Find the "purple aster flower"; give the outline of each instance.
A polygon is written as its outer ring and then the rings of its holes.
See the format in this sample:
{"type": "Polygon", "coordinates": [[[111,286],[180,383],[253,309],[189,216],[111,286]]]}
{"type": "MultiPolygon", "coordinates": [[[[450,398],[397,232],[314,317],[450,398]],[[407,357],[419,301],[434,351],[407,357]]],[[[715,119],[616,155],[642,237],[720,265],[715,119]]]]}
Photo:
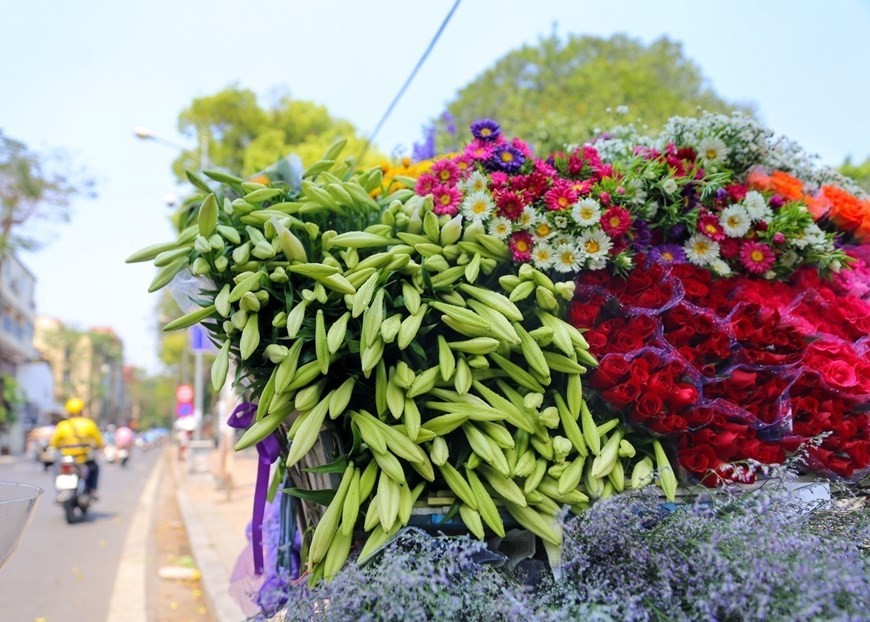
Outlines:
{"type": "Polygon", "coordinates": [[[519,171],[525,161],[525,157],[519,149],[511,145],[503,144],[495,148],[490,158],[487,163],[492,170],[502,171],[508,173],[515,173],[519,171]]]}
{"type": "Polygon", "coordinates": [[[683,223],[677,223],[668,230],[668,238],[672,240],[678,241],[682,241],[687,237],[688,231],[687,226],[683,223]]]}
{"type": "Polygon", "coordinates": [[[728,197],[728,193],[724,188],[720,188],[716,190],[715,196],[717,201],[723,201],[727,199],[728,197]]]}
{"type": "Polygon", "coordinates": [[[500,125],[491,119],[483,119],[473,123],[470,127],[473,136],[480,141],[491,142],[497,140],[500,135],[500,125]]]}
{"type": "Polygon", "coordinates": [[[650,244],[652,236],[647,222],[642,219],[635,219],[632,224],[632,239],[631,244],[635,251],[644,251],[650,244]]]}
{"type": "Polygon", "coordinates": [[[666,263],[670,264],[677,263],[685,263],[686,259],[684,251],[679,245],[673,244],[665,244],[654,246],[650,249],[649,258],[653,261],[659,263],[666,263]]]}

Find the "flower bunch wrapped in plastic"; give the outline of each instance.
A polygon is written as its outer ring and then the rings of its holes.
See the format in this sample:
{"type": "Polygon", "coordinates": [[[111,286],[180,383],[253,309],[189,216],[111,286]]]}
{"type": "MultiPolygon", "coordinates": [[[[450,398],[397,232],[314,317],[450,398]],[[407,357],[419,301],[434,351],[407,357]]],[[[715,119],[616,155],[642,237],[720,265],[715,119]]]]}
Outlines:
{"type": "MultiPolygon", "coordinates": [[[[301,466],[336,475],[336,487],[316,496],[327,508],[303,546],[311,579],[334,576],[357,541],[363,561],[410,521],[415,508],[444,503],[478,539],[520,524],[554,548],[562,542],[557,519],[564,505],[579,513],[594,499],[653,483],[657,471],[659,484],[671,499],[676,490],[676,477],[660,444],[647,436],[632,437],[620,420],[595,416],[583,399],[581,376],[597,364],[581,332],[563,319],[575,289],[572,281],[556,282],[535,267],[511,262],[511,248],[471,216],[450,213],[447,198],[386,185],[380,168],[359,173],[338,159],[339,145],[293,181],[251,182],[207,170],[206,175],[224,185],[215,189],[196,176],[202,195],[185,214],[178,240],[139,251],[129,261],[153,260],[160,269],[150,289],[157,290],[185,268],[202,279],[193,311],[166,326],[167,331],[201,322],[220,350],[211,372],[215,390],[224,384],[231,356],[250,401],[235,412],[231,423],[247,429],[236,447],[257,446],[266,465],[280,454],[278,475],[301,466]],[[322,457],[319,442],[325,430],[338,440],[338,451],[322,457]]],[[[430,173],[455,184],[459,202],[473,202],[479,171],[435,163],[430,173]]],[[[311,491],[292,491],[311,501],[311,491]]]]}

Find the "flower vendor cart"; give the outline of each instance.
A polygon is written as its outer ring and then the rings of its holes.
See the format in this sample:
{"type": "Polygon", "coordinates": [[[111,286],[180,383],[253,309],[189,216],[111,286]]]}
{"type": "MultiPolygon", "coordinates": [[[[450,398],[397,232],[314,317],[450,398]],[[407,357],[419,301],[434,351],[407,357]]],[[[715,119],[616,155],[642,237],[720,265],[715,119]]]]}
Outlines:
{"type": "Polygon", "coordinates": [[[194,310],[166,326],[167,331],[201,322],[220,351],[211,372],[215,390],[224,385],[231,359],[239,370],[232,380],[245,398],[230,420],[244,432],[237,448],[257,446],[262,462],[254,524],[255,552],[271,464],[277,462],[271,485],[303,500],[297,515],[303,570],[311,583],[336,576],[351,554],[360,565],[418,516],[437,515],[436,530],[451,521],[478,539],[501,539],[515,525],[535,535],[555,561],[562,541],[563,510],[580,515],[598,500],[655,486],[672,501],[680,481],[689,486],[752,482],[796,456],[804,472],[852,482],[864,478],[870,466],[870,270],[866,264],[870,200],[843,177],[796,156],[796,150],[750,119],[705,114],[693,119],[673,118],[657,138],[640,137],[631,126],[616,128],[592,143],[540,156],[489,119],[472,124],[469,143],[460,151],[424,162],[361,171],[341,155],[341,140],[299,176],[271,175],[250,181],[212,170],[191,178],[201,193],[184,213],[178,239],[138,251],[128,261],[153,261],[159,270],[149,290],[156,291],[185,270],[199,278],[194,310]]]}

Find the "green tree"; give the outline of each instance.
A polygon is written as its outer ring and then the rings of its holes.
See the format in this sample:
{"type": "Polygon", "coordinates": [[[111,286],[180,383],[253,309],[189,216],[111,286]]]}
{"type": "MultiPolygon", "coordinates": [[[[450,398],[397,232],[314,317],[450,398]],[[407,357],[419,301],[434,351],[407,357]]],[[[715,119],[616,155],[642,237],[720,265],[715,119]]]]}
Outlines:
{"type": "MultiPolygon", "coordinates": [[[[279,96],[269,105],[263,107],[253,91],[232,85],[220,92],[195,99],[179,116],[178,126],[181,133],[193,139],[207,141],[208,167],[225,170],[233,174],[252,175],[292,153],[297,154],[305,165],[315,162],[336,138],[343,137],[349,141],[345,154],[354,155],[361,151],[365,142],[351,123],[332,116],[325,107],[309,101],[295,100],[286,95],[279,96]]],[[[184,179],[184,171],[199,168],[200,150],[191,149],[183,152],[173,164],[173,170],[180,179],[184,179]]],[[[382,160],[383,156],[374,153],[366,158],[367,164],[382,160]]]]}
{"type": "Polygon", "coordinates": [[[853,179],[866,191],[870,194],[870,156],[859,164],[853,164],[851,158],[847,158],[839,170],[843,174],[853,179]]]}
{"type": "Polygon", "coordinates": [[[17,420],[18,412],[24,404],[26,400],[26,395],[14,377],[7,374],[0,374],[0,432],[3,432],[17,420]]]}
{"type": "Polygon", "coordinates": [[[136,421],[138,429],[142,430],[157,427],[171,428],[174,420],[174,393],[176,385],[176,381],[172,376],[159,374],[152,376],[140,369],[134,369],[127,390],[131,413],[136,421]]]}
{"type": "Polygon", "coordinates": [[[0,265],[5,255],[18,249],[36,250],[42,245],[39,239],[26,231],[25,224],[37,220],[56,220],[62,222],[68,221],[70,200],[76,195],[82,193],[89,195],[93,194],[93,183],[79,170],[74,170],[67,157],[62,153],[41,154],[31,150],[23,143],[7,136],[0,129],[0,265]]]}
{"type": "MultiPolygon", "coordinates": [[[[712,112],[729,112],[739,108],[750,113],[749,108],[728,104],[717,96],[706,82],[698,66],[684,55],[681,44],[662,38],[647,45],[621,34],[608,38],[570,36],[564,41],[554,35],[508,53],[460,92],[447,108],[460,132],[476,120],[488,117],[499,122],[507,134],[529,140],[540,153],[563,149],[565,144],[582,142],[592,137],[597,129],[634,120],[650,132],[658,130],[671,115],[694,115],[699,107],[712,112]],[[625,105],[629,111],[626,116],[616,117],[613,112],[625,105]]],[[[441,126],[436,138],[436,146],[441,152],[455,147],[455,139],[441,126]]],[[[463,142],[468,133],[459,135],[463,142]]]]}

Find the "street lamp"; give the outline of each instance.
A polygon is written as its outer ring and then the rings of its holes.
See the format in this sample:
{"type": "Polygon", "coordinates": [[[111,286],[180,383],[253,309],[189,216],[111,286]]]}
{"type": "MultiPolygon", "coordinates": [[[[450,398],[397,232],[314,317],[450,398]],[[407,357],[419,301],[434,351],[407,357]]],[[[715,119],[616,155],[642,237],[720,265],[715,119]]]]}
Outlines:
{"type": "MultiPolygon", "coordinates": [[[[184,151],[188,148],[171,140],[166,139],[155,134],[149,129],[142,127],[134,127],[133,130],[134,135],[141,140],[148,140],[163,144],[184,151]]],[[[199,159],[200,171],[208,167],[208,137],[205,133],[199,136],[199,159]]]]}

